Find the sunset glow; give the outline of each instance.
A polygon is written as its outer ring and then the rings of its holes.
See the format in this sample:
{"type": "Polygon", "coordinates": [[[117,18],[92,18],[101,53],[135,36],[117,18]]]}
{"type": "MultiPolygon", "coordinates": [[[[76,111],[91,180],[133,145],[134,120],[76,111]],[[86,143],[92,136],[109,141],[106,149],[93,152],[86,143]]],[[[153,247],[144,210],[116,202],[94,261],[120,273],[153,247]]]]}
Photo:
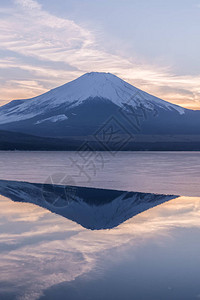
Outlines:
{"type": "MultiPolygon", "coordinates": [[[[197,39],[199,28],[197,23],[200,13],[198,1],[183,2],[174,4],[170,0],[165,8],[155,1],[155,6],[149,8],[152,17],[144,15],[141,24],[135,24],[135,14],[142,16],[148,5],[146,0],[142,5],[129,1],[125,2],[126,12],[122,11],[123,25],[117,29],[117,20],[114,12],[111,18],[109,26],[103,12],[106,6],[104,2],[95,5],[91,0],[86,1],[82,5],[80,0],[76,1],[76,4],[68,0],[63,11],[59,10],[59,0],[57,10],[52,1],[15,0],[4,3],[0,10],[1,17],[0,24],[0,36],[1,52],[0,65],[1,70],[0,83],[1,89],[0,106],[14,99],[23,99],[33,97],[43,93],[55,87],[70,81],[83,74],[92,71],[113,73],[135,86],[160,98],[191,109],[200,109],[200,75],[198,69],[199,58],[196,51],[189,52],[188,44],[198,43],[197,39]],[[155,34],[150,41],[148,24],[151,20],[155,34]],[[76,9],[77,1],[82,7],[83,16],[79,15],[76,9]],[[159,10],[162,20],[157,20],[156,14],[159,10]],[[137,41],[137,35],[142,33],[140,42],[137,41]],[[94,12],[103,15],[96,19],[94,12]],[[173,28],[174,21],[177,20],[177,28],[173,28]],[[182,17],[178,16],[181,9],[182,17]],[[192,10],[193,18],[189,15],[192,10]],[[167,24],[170,16],[171,23],[167,24]],[[132,11],[132,18],[128,13],[132,11]],[[160,21],[160,28],[156,23],[160,21]],[[169,28],[166,34],[165,27],[169,28]],[[130,24],[126,27],[128,19],[130,24]],[[91,13],[87,8],[91,7],[91,13]],[[162,33],[163,39],[159,39],[162,33]],[[164,49],[163,40],[166,44],[164,49]]],[[[114,11],[119,9],[118,4],[122,1],[116,1],[114,11]]],[[[107,8],[109,13],[114,1],[111,1],[107,8]]]]}

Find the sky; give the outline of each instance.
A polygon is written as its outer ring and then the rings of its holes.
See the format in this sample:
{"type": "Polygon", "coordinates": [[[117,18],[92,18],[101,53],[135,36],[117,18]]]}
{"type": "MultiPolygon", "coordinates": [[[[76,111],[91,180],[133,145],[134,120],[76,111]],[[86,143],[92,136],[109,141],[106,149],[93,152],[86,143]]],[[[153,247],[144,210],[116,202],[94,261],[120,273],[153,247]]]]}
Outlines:
{"type": "Polygon", "coordinates": [[[14,99],[24,99],[36,96],[76,78],[87,72],[109,72],[114,74],[141,89],[163,99],[182,106],[193,109],[200,109],[200,0],[65,0],[0,0],[0,106],[14,99]]]}

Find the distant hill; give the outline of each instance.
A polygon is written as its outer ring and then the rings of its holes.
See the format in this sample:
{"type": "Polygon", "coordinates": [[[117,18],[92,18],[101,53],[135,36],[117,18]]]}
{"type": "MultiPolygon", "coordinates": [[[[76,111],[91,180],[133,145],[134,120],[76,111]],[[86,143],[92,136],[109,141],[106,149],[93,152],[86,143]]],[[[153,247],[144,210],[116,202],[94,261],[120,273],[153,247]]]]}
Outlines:
{"type": "MultiPolygon", "coordinates": [[[[47,151],[66,151],[87,150],[84,145],[85,145],[84,139],[60,138],[53,138],[41,137],[30,135],[15,132],[1,131],[0,129],[0,150],[24,150],[47,151]]],[[[124,152],[125,151],[187,151],[191,150],[191,148],[195,151],[200,151],[200,136],[172,136],[174,137],[166,136],[163,137],[159,136],[138,136],[134,142],[130,142],[123,147],[124,152]]],[[[107,151],[99,142],[93,140],[87,137],[88,142],[86,143],[90,145],[91,150],[107,151]]],[[[118,147],[111,143],[107,144],[109,150],[114,151],[118,151],[118,147]]]]}

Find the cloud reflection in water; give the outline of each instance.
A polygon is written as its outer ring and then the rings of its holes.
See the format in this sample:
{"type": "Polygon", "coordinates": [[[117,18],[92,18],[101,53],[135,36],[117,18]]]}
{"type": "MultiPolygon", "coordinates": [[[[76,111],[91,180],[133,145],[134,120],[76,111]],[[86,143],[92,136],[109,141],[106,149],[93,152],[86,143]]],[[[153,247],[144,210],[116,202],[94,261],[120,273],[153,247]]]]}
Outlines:
{"type": "Polygon", "coordinates": [[[149,239],[157,241],[160,236],[170,237],[174,229],[178,227],[189,228],[193,227],[200,228],[200,198],[195,198],[148,194],[78,188],[69,202],[70,197],[66,198],[66,193],[63,193],[63,187],[53,187],[20,182],[14,182],[0,181],[0,194],[5,195],[0,197],[0,222],[1,226],[0,237],[0,245],[1,257],[0,262],[1,274],[0,295],[15,295],[17,299],[38,299],[46,289],[63,282],[70,282],[77,278],[94,270],[100,266],[102,271],[106,266],[106,256],[112,255],[112,260],[120,258],[118,254],[122,257],[126,256],[127,251],[137,252],[138,246],[148,244],[149,239]],[[51,202],[47,202],[47,193],[49,195],[51,202]],[[67,204],[63,205],[62,199],[67,200],[67,204]],[[53,202],[53,194],[58,201],[53,202]],[[88,230],[82,226],[89,228],[99,230],[88,230]]]}

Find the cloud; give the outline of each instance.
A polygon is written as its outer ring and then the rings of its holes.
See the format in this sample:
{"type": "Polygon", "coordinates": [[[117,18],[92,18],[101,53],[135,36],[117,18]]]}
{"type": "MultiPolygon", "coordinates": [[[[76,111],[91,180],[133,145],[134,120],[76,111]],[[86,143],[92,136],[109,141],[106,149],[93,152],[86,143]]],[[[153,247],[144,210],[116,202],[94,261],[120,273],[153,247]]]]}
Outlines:
{"type": "Polygon", "coordinates": [[[22,7],[30,9],[41,9],[41,5],[35,1],[31,0],[15,0],[15,3],[17,3],[21,5],[22,7]]]}
{"type": "Polygon", "coordinates": [[[1,40],[2,47],[9,50],[28,56],[36,57],[42,60],[57,61],[64,61],[68,62],[69,58],[68,57],[71,51],[75,51],[89,45],[93,40],[90,32],[84,29],[70,20],[64,19],[54,16],[43,10],[39,4],[35,1],[29,0],[18,0],[14,2],[18,5],[12,11],[12,15],[4,20],[3,33],[1,40]]]}
{"type": "Polygon", "coordinates": [[[97,41],[95,32],[87,29],[71,20],[55,16],[46,11],[37,1],[31,0],[15,0],[12,7],[0,11],[1,15],[0,25],[1,29],[0,40],[2,50],[6,53],[12,53],[0,61],[0,66],[5,79],[0,81],[2,88],[1,98],[9,100],[19,98],[26,98],[34,96],[58,85],[63,84],[81,75],[86,72],[95,71],[103,71],[113,73],[128,81],[134,85],[148,92],[164,98],[166,100],[181,104],[188,103],[196,107],[200,106],[200,93],[199,88],[200,80],[200,76],[176,76],[170,67],[161,67],[141,62],[139,63],[133,58],[115,54],[105,49],[105,45],[100,45],[97,41]],[[17,78],[18,86],[7,75],[9,70],[20,69],[28,72],[33,78],[26,83],[26,77],[17,78]],[[188,99],[188,95],[183,96],[182,89],[192,93],[188,99]],[[171,88],[165,95],[163,86],[171,88]],[[34,82],[38,81],[38,87],[34,82]],[[33,85],[29,85],[32,80],[33,85]]]}

